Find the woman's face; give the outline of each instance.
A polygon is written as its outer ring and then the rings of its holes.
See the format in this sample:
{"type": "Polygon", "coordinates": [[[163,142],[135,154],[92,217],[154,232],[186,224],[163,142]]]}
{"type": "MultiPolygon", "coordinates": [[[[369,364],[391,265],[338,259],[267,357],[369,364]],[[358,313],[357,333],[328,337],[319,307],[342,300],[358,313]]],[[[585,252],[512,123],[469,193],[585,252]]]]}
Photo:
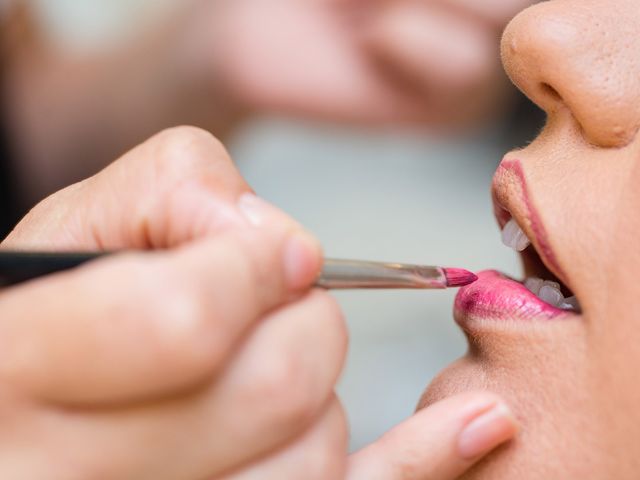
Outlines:
{"type": "Polygon", "coordinates": [[[504,64],[514,83],[549,114],[546,128],[530,146],[507,154],[495,176],[493,187],[496,215],[501,228],[509,223],[506,234],[513,244],[523,248],[527,243],[513,223],[518,225],[532,244],[522,253],[527,277],[561,281],[562,298],[552,284],[529,280],[528,288],[493,272],[482,273],[479,281],[459,291],[454,315],[469,340],[469,354],[442,372],[424,393],[421,406],[461,391],[488,389],[503,395],[513,408],[523,427],[518,438],[483,462],[464,478],[518,479],[565,478],[622,479],[638,478],[640,467],[640,305],[640,198],[640,5],[637,0],[556,0],[537,4],[514,19],[505,32],[502,47],[504,64]],[[571,301],[563,298],[576,295],[581,311],[574,311],[571,301]]]}

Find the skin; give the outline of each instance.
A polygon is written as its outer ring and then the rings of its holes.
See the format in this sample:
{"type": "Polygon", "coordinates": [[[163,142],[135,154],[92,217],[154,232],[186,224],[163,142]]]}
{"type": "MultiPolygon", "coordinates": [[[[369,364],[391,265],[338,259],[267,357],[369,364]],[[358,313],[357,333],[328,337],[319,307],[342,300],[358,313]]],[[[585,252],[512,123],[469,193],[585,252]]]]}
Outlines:
{"type": "Polygon", "coordinates": [[[414,415],[369,446],[351,456],[347,456],[347,422],[334,389],[345,360],[347,341],[346,325],[334,299],[327,292],[310,289],[322,263],[319,244],[287,215],[252,194],[221,144],[208,133],[188,126],[161,132],[92,177],[56,193],[36,206],[0,246],[4,249],[85,250],[130,250],[69,271],[0,290],[0,414],[5,419],[0,435],[0,478],[70,480],[127,478],[162,480],[278,480],[289,478],[316,480],[446,480],[455,478],[493,449],[514,437],[518,425],[504,402],[494,394],[478,391],[452,397],[414,415]]]}
{"type": "Polygon", "coordinates": [[[503,64],[514,83],[548,113],[547,126],[530,146],[507,154],[504,163],[519,163],[534,214],[528,213],[518,176],[499,171],[494,182],[494,196],[515,218],[541,252],[543,246],[533,230],[534,219],[545,227],[547,247],[553,252],[556,264],[547,258],[547,265],[579,298],[584,314],[555,320],[486,318],[480,328],[465,327],[470,347],[468,354],[444,371],[427,389],[420,403],[421,408],[450,395],[484,387],[505,396],[523,426],[518,438],[460,477],[466,479],[612,478],[635,479],[640,465],[640,388],[637,381],[637,366],[640,361],[640,334],[637,327],[637,272],[640,267],[640,253],[637,248],[640,222],[637,212],[640,202],[640,139],[637,135],[640,121],[640,65],[638,61],[640,10],[634,0],[556,0],[535,5],[517,16],[506,29],[502,43],[503,64]]]}
{"type": "Polygon", "coordinates": [[[95,173],[116,157],[159,130],[179,124],[192,124],[207,129],[225,141],[254,114],[274,113],[360,125],[452,129],[474,125],[500,113],[510,93],[496,54],[500,32],[508,20],[532,0],[506,0],[477,3],[471,0],[405,0],[394,2],[378,0],[263,0],[193,1],[186,1],[170,21],[92,55],[75,55],[54,48],[25,14],[14,20],[15,27],[25,23],[27,27],[0,30],[3,43],[12,46],[3,71],[3,97],[18,161],[14,167],[24,206],[31,205],[56,190],[95,173]]]}

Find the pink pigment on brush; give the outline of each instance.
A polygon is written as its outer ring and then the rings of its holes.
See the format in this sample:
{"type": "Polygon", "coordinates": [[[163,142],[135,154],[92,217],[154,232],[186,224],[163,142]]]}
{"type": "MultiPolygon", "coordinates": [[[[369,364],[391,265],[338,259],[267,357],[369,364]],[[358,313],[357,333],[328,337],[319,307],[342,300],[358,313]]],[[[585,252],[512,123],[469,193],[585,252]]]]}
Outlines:
{"type": "Polygon", "coordinates": [[[478,278],[475,274],[466,270],[458,268],[443,268],[447,282],[447,286],[452,287],[458,287],[468,285],[476,281],[478,278]]]}

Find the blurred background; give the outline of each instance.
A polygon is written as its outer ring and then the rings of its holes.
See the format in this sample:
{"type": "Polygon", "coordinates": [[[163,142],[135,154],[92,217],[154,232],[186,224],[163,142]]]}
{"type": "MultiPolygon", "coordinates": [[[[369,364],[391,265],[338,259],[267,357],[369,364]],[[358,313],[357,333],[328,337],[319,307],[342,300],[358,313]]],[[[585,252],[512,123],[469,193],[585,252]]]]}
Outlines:
{"type": "MultiPolygon", "coordinates": [[[[329,256],[458,266],[473,270],[496,268],[517,275],[520,270],[515,254],[501,245],[490,202],[489,187],[493,172],[505,151],[532,139],[542,118],[507,86],[499,71],[498,34],[508,19],[530,1],[484,2],[494,7],[488,13],[472,11],[489,33],[481,38],[476,33],[452,35],[443,47],[473,45],[459,55],[466,67],[486,51],[494,63],[478,74],[481,81],[459,86],[471,92],[468,98],[454,91],[451,102],[431,107],[430,98],[446,97],[432,86],[453,84],[417,71],[403,84],[412,94],[401,99],[416,110],[367,113],[354,99],[352,116],[348,102],[358,95],[344,94],[338,107],[326,108],[334,93],[327,82],[348,74],[339,61],[326,79],[324,69],[300,91],[329,98],[310,106],[300,106],[302,96],[290,102],[272,100],[260,94],[247,95],[242,107],[252,110],[240,120],[184,115],[168,116],[155,104],[144,127],[107,145],[79,113],[80,138],[70,150],[61,140],[64,132],[47,135],[41,125],[60,115],[57,104],[45,95],[75,80],[60,66],[46,83],[44,74],[23,73],[33,67],[23,67],[13,87],[9,84],[9,110],[16,112],[14,123],[28,133],[17,132],[20,165],[12,166],[22,191],[31,192],[21,198],[26,206],[59,186],[90,174],[156,130],[185,121],[203,126],[222,138],[250,184],[262,196],[284,209],[317,235],[329,256]],[[414,83],[432,81],[429,88],[419,94],[428,98],[421,104],[414,83]],[[465,112],[470,104],[480,104],[467,115],[449,117],[449,111],[465,112]],[[21,89],[27,74],[36,77],[29,92],[21,89]],[[85,159],[65,166],[57,157],[85,159]],[[16,106],[22,97],[26,114],[16,106]],[[486,40],[486,50],[473,49],[486,40]]],[[[465,352],[465,341],[452,320],[453,292],[430,292],[347,292],[337,294],[349,322],[351,342],[348,364],[338,390],[349,414],[353,448],[363,446],[412,413],[423,389],[438,371],[465,352]]],[[[169,19],[182,15],[178,0],[36,0],[31,2],[28,22],[21,25],[46,48],[34,57],[49,57],[53,51],[79,78],[107,63],[125,46],[146,45],[147,33],[172,28],[169,19]]],[[[96,131],[114,132],[122,122],[113,104],[119,101],[110,92],[120,85],[115,79],[139,75],[126,61],[114,60],[119,67],[117,78],[106,73],[90,97],[107,98],[103,120],[113,113],[112,123],[97,123],[96,131]]],[[[373,33],[368,32],[365,40],[380,47],[375,56],[400,57],[411,49],[402,43],[395,44],[394,27],[409,33],[413,27],[401,24],[402,14],[396,14],[389,23],[377,22],[373,33]]],[[[207,35],[162,44],[165,51],[180,45],[180,57],[196,72],[203,62],[190,63],[189,56],[198,57],[199,49],[188,46],[211,40],[219,51],[232,48],[232,38],[214,35],[226,26],[215,22],[204,30],[207,35]]],[[[249,78],[259,85],[286,83],[299,72],[283,72],[283,79],[268,76],[284,66],[269,61],[267,50],[258,56],[267,65],[249,78]]],[[[135,80],[150,97],[163,74],[148,69],[135,80]]],[[[426,42],[416,56],[398,60],[417,63],[419,69],[429,65],[429,39],[414,37],[406,42],[426,42]]],[[[222,113],[242,89],[229,89],[206,107],[222,113]]],[[[219,77],[233,78],[233,85],[251,85],[239,73],[242,62],[229,61],[235,68],[217,70],[219,77]]],[[[304,50],[295,60],[322,61],[319,51],[291,41],[287,46],[304,50]]],[[[393,107],[401,102],[379,95],[366,99],[361,104],[387,103],[393,107]]],[[[245,33],[258,35],[270,19],[264,17],[245,33]]],[[[456,73],[454,64],[446,67],[466,81],[480,69],[456,73]]],[[[275,8],[281,0],[253,1],[262,8],[275,8]]],[[[293,26],[287,22],[266,36],[272,39],[293,26]]],[[[72,103],[83,95],[82,89],[75,88],[65,99],[72,103]]],[[[252,44],[243,37],[238,55],[250,50],[252,44]]],[[[358,7],[355,24],[367,17],[358,7]]],[[[338,0],[293,0],[299,4],[338,0]]],[[[250,0],[238,0],[237,4],[251,4],[250,0]]]]}

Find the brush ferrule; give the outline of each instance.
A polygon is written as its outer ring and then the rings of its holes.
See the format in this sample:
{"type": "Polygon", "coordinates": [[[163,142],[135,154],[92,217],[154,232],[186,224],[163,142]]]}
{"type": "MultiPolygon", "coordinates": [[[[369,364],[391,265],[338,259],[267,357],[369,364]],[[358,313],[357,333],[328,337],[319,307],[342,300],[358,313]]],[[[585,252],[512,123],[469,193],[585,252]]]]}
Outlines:
{"type": "Polygon", "coordinates": [[[399,288],[410,289],[441,289],[447,287],[447,280],[443,270],[439,267],[410,265],[393,263],[385,263],[345,260],[326,259],[321,273],[316,282],[316,286],[328,289],[380,288],[391,289],[399,288]]]}

